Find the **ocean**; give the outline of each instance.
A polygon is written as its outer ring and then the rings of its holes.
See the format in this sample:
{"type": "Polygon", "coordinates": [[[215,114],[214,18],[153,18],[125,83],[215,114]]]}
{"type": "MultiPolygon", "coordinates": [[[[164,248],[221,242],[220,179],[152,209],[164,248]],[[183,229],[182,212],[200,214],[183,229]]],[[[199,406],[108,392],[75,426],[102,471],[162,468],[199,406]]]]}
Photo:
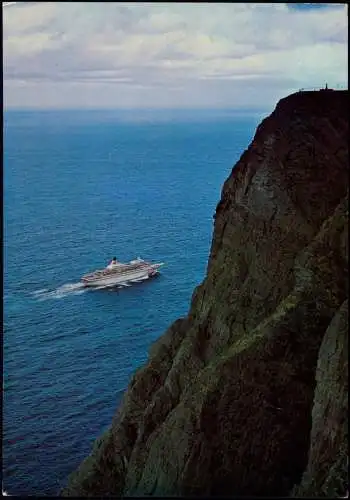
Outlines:
{"type": "Polygon", "coordinates": [[[178,318],[187,314],[193,289],[204,279],[213,229],[213,217],[223,184],[235,163],[251,141],[262,115],[240,115],[220,112],[70,111],[17,111],[5,111],[4,118],[4,310],[3,487],[9,495],[56,495],[66,483],[68,476],[90,452],[94,440],[108,428],[132,373],[146,361],[149,346],[178,318]],[[124,262],[140,256],[146,260],[166,262],[158,277],[133,286],[111,290],[86,290],[79,287],[79,279],[85,273],[104,267],[113,256],[124,262]]]}

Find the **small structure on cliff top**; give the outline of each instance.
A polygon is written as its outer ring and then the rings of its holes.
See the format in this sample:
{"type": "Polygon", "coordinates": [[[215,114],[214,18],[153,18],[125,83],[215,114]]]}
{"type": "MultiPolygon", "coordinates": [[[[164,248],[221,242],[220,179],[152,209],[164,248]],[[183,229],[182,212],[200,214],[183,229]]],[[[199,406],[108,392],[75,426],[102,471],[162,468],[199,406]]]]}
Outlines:
{"type": "MultiPolygon", "coordinates": [[[[331,91],[335,90],[333,88],[329,88],[327,83],[325,83],[325,87],[313,87],[301,88],[300,87],[299,92],[314,91],[331,91]]],[[[345,89],[344,86],[338,85],[335,86],[339,89],[339,90],[343,88],[345,89]]]]}

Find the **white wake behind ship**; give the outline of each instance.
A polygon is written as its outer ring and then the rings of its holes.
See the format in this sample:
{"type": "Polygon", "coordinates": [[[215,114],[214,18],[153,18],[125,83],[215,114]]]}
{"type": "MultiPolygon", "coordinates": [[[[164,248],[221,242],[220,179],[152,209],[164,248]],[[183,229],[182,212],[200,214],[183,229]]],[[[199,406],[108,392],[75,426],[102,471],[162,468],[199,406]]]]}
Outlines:
{"type": "Polygon", "coordinates": [[[115,286],[128,283],[129,282],[136,282],[145,280],[158,274],[160,267],[165,263],[154,263],[154,264],[147,262],[140,258],[133,260],[128,263],[122,263],[113,258],[112,262],[104,269],[95,271],[91,273],[84,275],[81,279],[82,284],[86,287],[104,287],[115,286]]]}

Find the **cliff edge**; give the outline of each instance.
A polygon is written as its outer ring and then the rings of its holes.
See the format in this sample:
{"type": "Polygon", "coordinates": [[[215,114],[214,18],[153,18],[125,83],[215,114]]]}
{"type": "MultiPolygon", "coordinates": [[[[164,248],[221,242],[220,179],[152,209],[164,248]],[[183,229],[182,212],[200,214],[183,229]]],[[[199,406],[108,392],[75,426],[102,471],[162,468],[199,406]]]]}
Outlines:
{"type": "Polygon", "coordinates": [[[135,373],[109,431],[97,441],[91,454],[70,477],[63,496],[154,495],[243,495],[260,496],[275,495],[322,496],[345,495],[348,478],[348,345],[348,91],[343,91],[298,92],[280,101],[274,111],[259,126],[251,144],[238,161],[224,185],[216,213],[211,250],[205,280],[194,291],[188,316],[177,320],[150,349],[148,362],[135,373]]]}

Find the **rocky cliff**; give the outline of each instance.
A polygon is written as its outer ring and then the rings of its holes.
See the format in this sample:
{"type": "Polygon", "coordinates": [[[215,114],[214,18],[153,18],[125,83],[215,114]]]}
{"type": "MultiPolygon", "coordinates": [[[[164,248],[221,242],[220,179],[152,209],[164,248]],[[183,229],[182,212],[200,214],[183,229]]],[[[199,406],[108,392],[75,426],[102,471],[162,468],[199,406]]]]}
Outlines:
{"type": "Polygon", "coordinates": [[[63,495],[105,496],[110,495],[273,495],[324,496],[344,494],[347,487],[348,339],[348,91],[343,91],[298,92],[280,101],[273,113],[260,124],[249,148],[244,152],[224,185],[215,216],[215,225],[206,278],[194,292],[188,316],[176,321],[150,349],[148,362],[135,373],[109,431],[97,441],[91,454],[71,477],[63,495]]]}

